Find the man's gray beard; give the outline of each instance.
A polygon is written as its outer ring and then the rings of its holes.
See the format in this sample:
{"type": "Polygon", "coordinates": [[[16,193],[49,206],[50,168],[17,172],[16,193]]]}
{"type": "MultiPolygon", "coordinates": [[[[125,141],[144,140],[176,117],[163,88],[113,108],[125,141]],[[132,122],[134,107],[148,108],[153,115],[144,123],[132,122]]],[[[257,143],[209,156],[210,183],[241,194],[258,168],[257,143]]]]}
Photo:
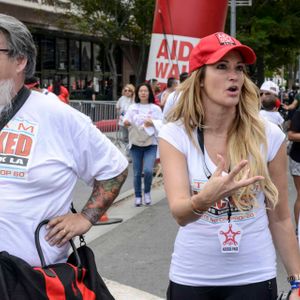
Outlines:
{"type": "Polygon", "coordinates": [[[1,113],[3,109],[3,113],[7,112],[9,111],[11,107],[12,99],[15,97],[16,93],[14,89],[14,83],[13,79],[7,79],[5,80],[0,80],[0,113],[1,113]]]}

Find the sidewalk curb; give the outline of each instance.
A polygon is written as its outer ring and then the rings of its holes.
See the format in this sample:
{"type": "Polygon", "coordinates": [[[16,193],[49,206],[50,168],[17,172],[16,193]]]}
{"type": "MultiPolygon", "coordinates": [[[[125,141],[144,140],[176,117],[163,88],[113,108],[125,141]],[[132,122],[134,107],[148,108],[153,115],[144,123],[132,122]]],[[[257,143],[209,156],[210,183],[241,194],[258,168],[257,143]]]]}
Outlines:
{"type": "Polygon", "coordinates": [[[129,300],[127,299],[134,300],[162,300],[164,299],[141,290],[139,290],[130,286],[119,283],[105,278],[103,278],[105,282],[105,283],[113,296],[114,296],[116,300],[129,300]]]}

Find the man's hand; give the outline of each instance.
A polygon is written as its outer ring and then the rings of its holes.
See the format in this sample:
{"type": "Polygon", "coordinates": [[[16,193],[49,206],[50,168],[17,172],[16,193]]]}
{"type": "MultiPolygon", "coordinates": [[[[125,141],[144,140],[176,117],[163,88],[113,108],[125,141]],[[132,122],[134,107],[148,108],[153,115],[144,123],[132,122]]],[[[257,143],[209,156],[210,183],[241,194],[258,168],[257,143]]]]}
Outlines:
{"type": "Polygon", "coordinates": [[[45,238],[51,246],[55,245],[58,247],[62,246],[74,237],[86,233],[92,226],[91,222],[80,213],[69,213],[62,216],[56,217],[49,221],[46,227],[49,230],[45,238]]]}

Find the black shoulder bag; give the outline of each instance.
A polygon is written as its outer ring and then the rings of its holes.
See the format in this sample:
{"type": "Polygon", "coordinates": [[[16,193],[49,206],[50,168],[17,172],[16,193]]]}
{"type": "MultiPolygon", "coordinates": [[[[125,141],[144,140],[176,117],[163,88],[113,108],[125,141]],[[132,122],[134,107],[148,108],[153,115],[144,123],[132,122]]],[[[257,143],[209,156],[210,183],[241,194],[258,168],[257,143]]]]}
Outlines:
{"type": "Polygon", "coordinates": [[[38,254],[41,261],[41,267],[33,267],[21,258],[11,255],[4,251],[0,253],[0,300],[55,300],[59,299],[72,300],[115,300],[111,294],[97,270],[94,255],[91,249],[85,244],[84,240],[80,239],[81,245],[78,250],[71,239],[70,242],[73,252],[69,257],[66,263],[61,263],[46,265],[45,260],[39,239],[39,234],[41,227],[48,223],[48,220],[44,220],[38,226],[35,232],[35,242],[38,254]]]}

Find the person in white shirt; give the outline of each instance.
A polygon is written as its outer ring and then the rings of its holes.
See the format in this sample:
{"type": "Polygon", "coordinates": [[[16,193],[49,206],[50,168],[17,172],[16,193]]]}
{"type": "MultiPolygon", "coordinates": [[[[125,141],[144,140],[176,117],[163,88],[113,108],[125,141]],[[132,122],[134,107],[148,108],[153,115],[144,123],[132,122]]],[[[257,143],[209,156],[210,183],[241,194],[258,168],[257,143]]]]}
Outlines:
{"type": "Polygon", "coordinates": [[[246,74],[245,64],[254,64],[256,57],[254,51],[234,38],[222,32],[218,32],[202,38],[192,51],[189,58],[190,76],[179,88],[181,95],[168,123],[163,126],[159,133],[159,148],[164,180],[164,185],[172,215],[180,226],[175,242],[169,275],[170,282],[167,294],[167,300],[229,299],[234,300],[273,300],[277,299],[276,272],[276,247],[284,263],[292,289],[290,299],[299,299],[300,275],[300,255],[288,205],[287,171],[285,136],[277,126],[259,117],[260,100],[255,85],[246,74]]]}
{"type": "MultiPolygon", "coordinates": [[[[169,94],[165,104],[163,108],[163,119],[165,123],[167,119],[167,117],[172,108],[174,108],[174,107],[178,100],[180,96],[180,95],[177,90],[177,89],[170,94],[169,94]]],[[[182,83],[188,78],[188,74],[187,72],[183,72],[182,74],[181,72],[179,79],[180,79],[180,83],[182,83]]]]}
{"type": "Polygon", "coordinates": [[[157,128],[159,128],[162,122],[162,112],[158,105],[154,105],[154,96],[151,87],[148,83],[142,83],[136,88],[135,103],[130,106],[124,118],[124,125],[129,128],[129,146],[133,164],[135,198],[135,206],[141,206],[142,202],[142,172],[144,175],[144,204],[149,205],[151,204],[151,190],[153,174],[153,170],[156,158],[157,148],[157,128]]]}
{"type": "Polygon", "coordinates": [[[271,95],[266,96],[261,100],[262,108],[260,111],[260,115],[264,118],[280,127],[282,130],[282,127],[284,120],[283,118],[278,111],[277,107],[276,106],[277,97],[275,95],[271,94],[271,95]]]}
{"type": "Polygon", "coordinates": [[[122,136],[122,140],[126,143],[128,143],[128,131],[127,127],[124,126],[124,117],[130,105],[134,103],[135,87],[131,84],[126,84],[123,89],[122,91],[122,95],[118,100],[116,104],[117,114],[119,118],[118,124],[119,124],[122,136]]]}
{"type": "Polygon", "coordinates": [[[0,14],[0,107],[2,107],[0,118],[7,118],[10,106],[20,97],[20,93],[28,94],[28,99],[0,132],[0,233],[1,237],[0,254],[5,251],[22,259],[32,266],[41,266],[34,240],[34,233],[39,223],[46,219],[50,220],[47,227],[43,227],[40,235],[41,244],[47,265],[66,261],[68,256],[69,240],[78,235],[86,233],[99,219],[105,212],[117,196],[126,178],[128,162],[118,149],[94,126],[88,117],[60,101],[54,101],[47,96],[35,91],[29,91],[24,85],[25,78],[33,76],[35,70],[36,50],[32,36],[26,26],[13,17],[0,14]],[[78,178],[94,188],[81,211],[75,214],[70,211],[73,196],[72,193],[78,178]]]}
{"type": "Polygon", "coordinates": [[[167,100],[169,95],[175,91],[177,86],[178,86],[178,81],[177,79],[173,77],[169,77],[167,80],[167,85],[166,89],[162,92],[160,103],[159,106],[163,109],[167,100]]]}

